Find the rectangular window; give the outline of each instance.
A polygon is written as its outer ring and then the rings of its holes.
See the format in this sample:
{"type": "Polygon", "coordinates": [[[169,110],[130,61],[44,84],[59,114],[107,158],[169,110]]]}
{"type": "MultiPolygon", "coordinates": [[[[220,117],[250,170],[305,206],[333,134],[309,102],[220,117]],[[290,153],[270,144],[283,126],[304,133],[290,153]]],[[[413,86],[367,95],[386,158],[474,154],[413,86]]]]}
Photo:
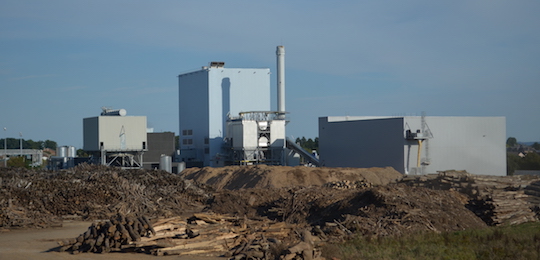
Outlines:
{"type": "Polygon", "coordinates": [[[181,144],[186,145],[192,145],[193,143],[193,139],[183,139],[183,143],[181,144]]]}
{"type": "Polygon", "coordinates": [[[191,129],[185,129],[183,130],[182,131],[182,135],[187,136],[193,135],[193,130],[191,129]]]}
{"type": "Polygon", "coordinates": [[[204,140],[204,144],[206,145],[209,144],[209,139],[207,136],[204,140]]]}
{"type": "Polygon", "coordinates": [[[206,154],[209,154],[209,149],[207,146],[204,150],[205,155],[206,154]]]}

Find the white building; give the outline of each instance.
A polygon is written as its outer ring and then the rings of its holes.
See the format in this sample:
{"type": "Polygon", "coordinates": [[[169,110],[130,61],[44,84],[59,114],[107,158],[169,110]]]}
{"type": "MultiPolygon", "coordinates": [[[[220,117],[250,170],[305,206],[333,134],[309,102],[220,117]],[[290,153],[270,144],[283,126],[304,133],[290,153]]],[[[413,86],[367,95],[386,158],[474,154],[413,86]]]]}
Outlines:
{"type": "Polygon", "coordinates": [[[187,167],[196,166],[216,166],[217,159],[223,154],[222,147],[226,136],[227,120],[229,116],[234,117],[238,116],[240,112],[255,111],[270,111],[270,68],[225,68],[223,62],[213,62],[208,66],[199,70],[179,75],[179,114],[180,160],[185,161],[187,167]]]}
{"type": "Polygon", "coordinates": [[[125,116],[125,110],[113,110],[117,112],[120,111],[123,113],[113,113],[107,114],[105,109],[101,116],[86,118],[83,119],[83,150],[91,154],[95,157],[95,163],[126,168],[141,168],[143,163],[142,155],[147,149],[147,120],[145,116],[125,116]]]}
{"type": "Polygon", "coordinates": [[[285,129],[286,121],[279,112],[265,111],[254,111],[250,112],[241,113],[238,117],[229,119],[227,127],[227,144],[226,148],[230,151],[228,161],[231,164],[255,164],[282,165],[286,165],[285,142],[285,129]]]}
{"type": "Polygon", "coordinates": [[[506,121],[504,117],[463,117],[406,116],[402,117],[319,117],[319,152],[321,165],[329,167],[385,167],[390,166],[404,174],[424,174],[447,170],[465,170],[471,174],[492,175],[506,175],[506,121]]]}

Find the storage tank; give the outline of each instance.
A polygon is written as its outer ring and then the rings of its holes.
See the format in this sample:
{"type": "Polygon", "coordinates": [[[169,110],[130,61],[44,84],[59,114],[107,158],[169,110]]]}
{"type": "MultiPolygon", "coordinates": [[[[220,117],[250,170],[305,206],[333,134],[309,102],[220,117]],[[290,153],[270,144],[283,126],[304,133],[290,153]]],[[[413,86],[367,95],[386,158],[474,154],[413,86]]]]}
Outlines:
{"type": "Polygon", "coordinates": [[[56,156],[61,157],[67,157],[68,150],[67,146],[59,146],[61,147],[57,147],[56,156]]]}
{"type": "Polygon", "coordinates": [[[67,146],[67,157],[73,158],[78,156],[77,155],[76,150],[74,146],[67,146]]]}
{"type": "Polygon", "coordinates": [[[171,156],[163,155],[161,155],[160,160],[160,170],[162,170],[166,171],[170,173],[172,173],[172,160],[171,156]]]}

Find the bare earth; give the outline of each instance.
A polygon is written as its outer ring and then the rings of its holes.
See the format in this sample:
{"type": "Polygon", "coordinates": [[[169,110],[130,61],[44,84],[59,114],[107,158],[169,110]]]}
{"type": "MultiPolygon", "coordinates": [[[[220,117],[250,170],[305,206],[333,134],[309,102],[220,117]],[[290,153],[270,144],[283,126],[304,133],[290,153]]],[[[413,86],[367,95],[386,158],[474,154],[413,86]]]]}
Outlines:
{"type": "Polygon", "coordinates": [[[59,228],[33,229],[12,230],[0,232],[0,259],[24,260],[31,259],[50,260],[79,259],[116,259],[120,260],[125,259],[163,259],[167,260],[171,259],[194,260],[221,260],[226,259],[221,257],[191,256],[156,256],[137,253],[110,253],[106,254],[82,253],[75,255],[65,252],[58,252],[52,251],[58,246],[56,241],[77,236],[86,231],[92,222],[76,221],[68,221],[63,223],[63,227],[59,228]]]}

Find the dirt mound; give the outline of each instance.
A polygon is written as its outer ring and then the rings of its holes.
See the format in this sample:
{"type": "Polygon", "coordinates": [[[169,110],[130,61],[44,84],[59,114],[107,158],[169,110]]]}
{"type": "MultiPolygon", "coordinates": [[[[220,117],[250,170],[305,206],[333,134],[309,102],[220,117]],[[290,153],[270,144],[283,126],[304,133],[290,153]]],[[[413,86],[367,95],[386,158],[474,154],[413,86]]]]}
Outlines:
{"type": "Polygon", "coordinates": [[[211,186],[217,190],[225,189],[234,190],[244,188],[278,188],[300,186],[322,186],[327,183],[347,181],[356,183],[361,182],[368,186],[385,185],[403,177],[402,175],[391,167],[381,168],[330,168],[322,167],[318,168],[299,166],[295,167],[258,165],[256,166],[231,166],[216,168],[207,167],[203,168],[190,168],[183,171],[180,175],[187,179],[192,179],[200,183],[204,183],[211,186]]]}

